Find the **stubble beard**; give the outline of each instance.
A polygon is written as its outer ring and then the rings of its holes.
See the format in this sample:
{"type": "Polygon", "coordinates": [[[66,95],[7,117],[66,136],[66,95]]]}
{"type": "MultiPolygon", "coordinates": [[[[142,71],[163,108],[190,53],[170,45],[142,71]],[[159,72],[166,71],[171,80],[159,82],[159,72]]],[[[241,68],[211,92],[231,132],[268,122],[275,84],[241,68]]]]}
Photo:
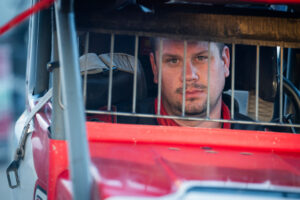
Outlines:
{"type": "MultiPolygon", "coordinates": [[[[197,102],[197,98],[193,98],[186,100],[185,111],[185,115],[187,116],[205,118],[207,115],[207,97],[201,102],[197,102]]],[[[210,112],[215,108],[219,100],[222,96],[222,93],[215,99],[210,98],[210,112]]],[[[177,101],[176,103],[175,101],[174,107],[178,116],[182,114],[182,103],[181,101],[177,101]]]]}
{"type": "MultiPolygon", "coordinates": [[[[201,117],[205,117],[207,112],[207,100],[205,99],[203,103],[198,103],[194,101],[198,100],[193,98],[186,101],[185,110],[185,114],[186,116],[201,117]]],[[[174,106],[177,111],[177,112],[180,116],[182,113],[182,103],[178,101],[177,101],[174,106]]]]}
{"type": "MultiPolygon", "coordinates": [[[[185,110],[185,116],[187,116],[205,118],[207,114],[207,96],[206,97],[201,97],[204,99],[200,100],[199,98],[192,98],[186,99],[185,110]]],[[[172,101],[172,99],[164,98],[167,101],[164,103],[167,103],[170,110],[173,114],[178,116],[182,115],[182,100],[172,101]]],[[[186,88],[187,90],[190,88],[200,89],[204,91],[205,91],[206,95],[207,95],[207,88],[205,85],[196,83],[186,84],[186,88]]],[[[216,99],[210,98],[210,112],[215,108],[219,100],[222,96],[222,91],[216,99]]],[[[175,93],[180,95],[181,99],[182,97],[183,89],[178,87],[175,91],[175,93]]]]}
{"type": "MultiPolygon", "coordinates": [[[[195,116],[201,117],[205,117],[207,110],[207,98],[206,98],[201,102],[197,102],[198,98],[188,98],[190,99],[186,99],[185,110],[185,115],[190,116],[192,116],[197,117],[195,116]]],[[[205,91],[207,91],[207,87],[205,85],[192,82],[194,83],[187,84],[186,87],[187,91],[190,88],[195,89],[199,89],[205,91]]],[[[182,101],[176,101],[174,107],[175,108],[177,113],[181,115],[182,113],[182,101]]],[[[180,94],[182,98],[183,90],[183,88],[181,87],[179,88],[177,88],[175,92],[178,94],[180,94]]]]}

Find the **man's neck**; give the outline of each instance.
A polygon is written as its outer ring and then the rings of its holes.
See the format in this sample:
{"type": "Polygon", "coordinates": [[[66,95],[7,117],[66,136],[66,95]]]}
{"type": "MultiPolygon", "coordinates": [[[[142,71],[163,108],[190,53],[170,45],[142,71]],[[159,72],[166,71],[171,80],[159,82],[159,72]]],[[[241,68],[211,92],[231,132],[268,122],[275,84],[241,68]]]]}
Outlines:
{"type": "MultiPolygon", "coordinates": [[[[199,121],[183,120],[174,120],[177,124],[181,126],[191,127],[195,127],[212,128],[221,128],[221,123],[219,122],[203,121],[199,121]]],[[[210,119],[212,119],[211,117],[210,119]]]]}

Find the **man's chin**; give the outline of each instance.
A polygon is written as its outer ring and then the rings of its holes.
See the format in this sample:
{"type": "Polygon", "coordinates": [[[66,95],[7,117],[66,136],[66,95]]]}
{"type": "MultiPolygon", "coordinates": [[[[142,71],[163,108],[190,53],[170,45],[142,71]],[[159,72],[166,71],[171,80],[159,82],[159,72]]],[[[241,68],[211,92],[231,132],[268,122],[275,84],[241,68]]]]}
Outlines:
{"type": "Polygon", "coordinates": [[[188,104],[185,108],[185,115],[187,116],[200,117],[204,117],[206,116],[206,112],[207,112],[206,106],[198,107],[200,106],[188,106],[188,104]]]}
{"type": "MultiPolygon", "coordinates": [[[[206,117],[206,103],[201,101],[200,103],[199,99],[195,99],[195,101],[191,102],[192,101],[187,101],[185,107],[185,114],[186,116],[197,117],[206,117]]],[[[173,106],[176,108],[178,116],[182,114],[182,104],[178,102],[177,102],[176,106],[173,106]]]]}
{"type": "Polygon", "coordinates": [[[206,110],[202,111],[186,111],[185,114],[186,116],[195,117],[199,117],[203,118],[206,117],[206,110]]]}

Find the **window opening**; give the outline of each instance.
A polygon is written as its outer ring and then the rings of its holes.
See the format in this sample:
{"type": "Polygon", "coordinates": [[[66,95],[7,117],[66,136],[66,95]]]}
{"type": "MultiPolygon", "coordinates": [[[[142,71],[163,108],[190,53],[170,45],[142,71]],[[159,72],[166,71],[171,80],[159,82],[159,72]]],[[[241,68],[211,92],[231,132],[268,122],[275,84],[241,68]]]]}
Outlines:
{"type": "MultiPolygon", "coordinates": [[[[183,69],[182,73],[183,77],[182,92],[181,116],[161,115],[162,83],[162,68],[163,56],[162,58],[163,40],[160,38],[157,39],[158,48],[158,63],[156,63],[158,67],[157,96],[157,113],[155,114],[143,113],[137,112],[136,108],[137,104],[137,88],[139,84],[138,79],[139,57],[140,35],[135,34],[134,51],[133,81],[132,92],[132,102],[131,111],[114,111],[111,109],[113,105],[112,101],[113,95],[113,81],[114,77],[113,69],[117,66],[114,66],[114,56],[117,52],[114,51],[116,33],[112,33],[110,36],[110,55],[108,67],[109,69],[107,105],[107,110],[103,110],[87,109],[85,113],[90,114],[135,117],[152,118],[174,119],[183,120],[210,121],[214,122],[242,124],[285,127],[293,127],[300,128],[300,124],[294,124],[283,122],[283,54],[283,47],[280,48],[280,61],[279,84],[279,123],[269,121],[260,121],[260,86],[261,82],[260,71],[261,46],[256,44],[256,52],[255,95],[255,113],[254,117],[256,121],[251,121],[235,120],[235,96],[236,98],[235,90],[236,84],[235,80],[236,66],[236,43],[231,43],[231,71],[230,69],[231,77],[231,83],[230,112],[231,118],[230,120],[224,119],[210,119],[210,96],[211,90],[210,86],[211,76],[210,72],[211,64],[210,54],[211,50],[211,42],[208,42],[208,58],[207,85],[208,83],[207,92],[207,103],[206,118],[203,118],[191,116],[186,116],[186,82],[187,68],[186,64],[187,56],[187,50],[188,40],[182,40],[184,46],[183,59],[183,69]]],[[[88,46],[89,37],[87,33],[85,46],[88,46]]],[[[85,72],[85,76],[87,76],[88,72],[85,72]]],[[[85,87],[86,89],[86,81],[84,81],[85,87]]],[[[84,93],[85,95],[86,90],[85,88],[84,93]]],[[[87,53],[86,49],[85,53],[87,53]]]]}

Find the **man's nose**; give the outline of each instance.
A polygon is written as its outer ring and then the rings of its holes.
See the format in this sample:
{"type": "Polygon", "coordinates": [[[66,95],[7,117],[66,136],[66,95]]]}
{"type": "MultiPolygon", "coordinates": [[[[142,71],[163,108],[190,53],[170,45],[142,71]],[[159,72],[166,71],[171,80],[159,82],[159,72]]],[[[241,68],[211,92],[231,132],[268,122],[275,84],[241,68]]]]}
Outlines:
{"type": "MultiPolygon", "coordinates": [[[[193,65],[191,61],[186,61],[186,66],[185,73],[186,81],[198,80],[197,79],[199,78],[197,72],[197,68],[193,65]]],[[[184,65],[182,68],[182,80],[183,82],[184,72],[184,65]]]]}

